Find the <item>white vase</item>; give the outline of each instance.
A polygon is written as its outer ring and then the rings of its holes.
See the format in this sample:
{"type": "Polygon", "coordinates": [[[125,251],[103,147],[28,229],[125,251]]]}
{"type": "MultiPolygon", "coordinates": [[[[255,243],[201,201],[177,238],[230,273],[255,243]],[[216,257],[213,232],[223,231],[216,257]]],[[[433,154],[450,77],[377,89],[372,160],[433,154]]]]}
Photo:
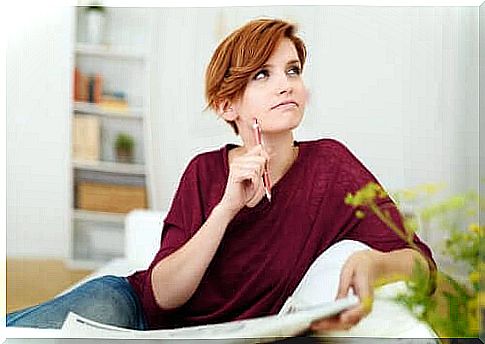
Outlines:
{"type": "Polygon", "coordinates": [[[88,10],[87,15],[87,39],[88,43],[95,44],[103,44],[103,35],[104,29],[105,17],[104,13],[98,10],[88,10]]]}

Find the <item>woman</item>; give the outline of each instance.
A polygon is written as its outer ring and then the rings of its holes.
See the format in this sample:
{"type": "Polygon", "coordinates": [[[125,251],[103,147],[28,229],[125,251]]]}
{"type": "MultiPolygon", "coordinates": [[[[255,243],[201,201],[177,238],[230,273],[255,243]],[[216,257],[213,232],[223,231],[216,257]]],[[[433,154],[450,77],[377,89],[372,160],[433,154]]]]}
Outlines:
{"type": "MultiPolygon", "coordinates": [[[[347,193],[356,191],[369,182],[377,182],[370,172],[339,142],[329,139],[301,142],[294,141],[292,132],[302,121],[307,95],[301,75],[306,56],[305,44],[295,34],[295,26],[280,20],[262,19],[250,22],[228,36],[216,49],[206,72],[206,95],[208,106],[229,123],[242,140],[242,146],[229,144],[217,150],[200,154],[190,162],[183,175],[164,224],[160,249],[148,269],[124,278],[109,276],[87,283],[66,295],[42,305],[8,315],[7,324],[11,326],[59,327],[69,310],[95,320],[120,326],[141,329],[157,329],[213,323],[263,316],[277,313],[296,287],[313,261],[332,244],[345,239],[358,240],[373,248],[352,254],[342,269],[338,297],[346,296],[351,286],[361,300],[361,304],[332,318],[316,321],[312,326],[313,330],[346,329],[356,324],[371,310],[367,301],[372,299],[374,282],[378,279],[396,275],[410,275],[415,258],[429,265],[429,273],[436,269],[430,249],[415,236],[414,241],[429,260],[424,259],[418,251],[411,249],[373,215],[358,220],[352,208],[343,202],[347,193]],[[260,123],[264,145],[256,143],[253,125],[255,119],[260,123]],[[270,185],[264,185],[262,176],[266,170],[269,175],[270,185]],[[265,195],[265,186],[269,188],[271,200],[265,195]],[[85,301],[94,296],[96,301],[85,301]]],[[[402,224],[398,209],[388,197],[378,205],[389,211],[396,222],[402,224]]]]}

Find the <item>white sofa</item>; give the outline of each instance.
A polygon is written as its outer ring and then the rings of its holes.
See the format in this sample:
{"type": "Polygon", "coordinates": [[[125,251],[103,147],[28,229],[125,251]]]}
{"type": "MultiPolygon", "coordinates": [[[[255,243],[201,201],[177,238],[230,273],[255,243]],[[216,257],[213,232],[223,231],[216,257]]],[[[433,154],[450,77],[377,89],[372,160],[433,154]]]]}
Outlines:
{"type": "MultiPolygon", "coordinates": [[[[436,338],[436,334],[425,324],[417,320],[407,309],[391,300],[397,291],[406,289],[404,283],[396,282],[382,287],[376,290],[374,304],[372,312],[358,324],[348,331],[335,331],[324,334],[328,336],[365,337],[371,336],[393,338],[436,338]]],[[[145,269],[149,264],[159,248],[162,224],[166,213],[146,210],[135,210],[128,214],[125,221],[126,231],[125,249],[126,257],[114,260],[99,269],[63,293],[88,280],[107,274],[122,276],[126,276],[138,270],[145,269]]],[[[368,249],[366,245],[353,241],[343,241],[326,250],[312,265],[295,291],[282,308],[282,312],[289,307],[302,307],[314,304],[333,300],[337,292],[340,270],[348,256],[357,250],[368,249]]],[[[21,337],[47,337],[51,338],[60,336],[59,330],[47,330],[12,328],[7,328],[6,338],[21,337]]]]}

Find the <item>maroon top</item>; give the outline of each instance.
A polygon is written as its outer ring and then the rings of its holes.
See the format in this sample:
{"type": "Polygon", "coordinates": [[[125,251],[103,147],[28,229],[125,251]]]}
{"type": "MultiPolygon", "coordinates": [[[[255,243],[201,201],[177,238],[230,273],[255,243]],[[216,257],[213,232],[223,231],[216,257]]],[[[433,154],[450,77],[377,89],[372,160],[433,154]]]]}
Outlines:
{"type": "MultiPolygon", "coordinates": [[[[407,247],[406,243],[374,216],[369,214],[363,219],[357,219],[353,208],[343,203],[347,193],[356,191],[369,182],[377,180],[357,158],[342,144],[332,139],[322,139],[314,141],[295,142],[300,148],[297,159],[287,172],[272,188],[272,203],[264,197],[254,208],[243,208],[229,224],[217,251],[194,294],[183,306],[172,310],[164,310],[157,305],[152,290],[151,271],[159,261],[178,249],[195,234],[221,199],[224,191],[228,175],[228,151],[237,146],[229,144],[217,150],[200,154],[191,161],[184,173],[164,223],[160,249],[147,270],[139,271],[127,278],[139,296],[150,329],[171,328],[229,321],[276,314],[295,289],[314,260],[328,247],[343,239],[357,240],[381,251],[389,251],[407,247]]],[[[402,224],[398,211],[390,198],[379,203],[390,211],[396,223],[402,224]]],[[[433,258],[430,249],[415,236],[415,241],[428,257],[433,258]]]]}

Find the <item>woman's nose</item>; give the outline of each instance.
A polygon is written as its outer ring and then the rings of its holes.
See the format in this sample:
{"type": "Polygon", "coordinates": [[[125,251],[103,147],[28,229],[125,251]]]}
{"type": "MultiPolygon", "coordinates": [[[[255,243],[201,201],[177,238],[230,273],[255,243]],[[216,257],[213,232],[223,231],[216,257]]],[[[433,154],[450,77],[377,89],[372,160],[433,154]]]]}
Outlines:
{"type": "Polygon", "coordinates": [[[289,80],[287,74],[280,76],[277,81],[276,88],[278,94],[290,93],[292,92],[292,88],[290,80],[289,80]]]}

